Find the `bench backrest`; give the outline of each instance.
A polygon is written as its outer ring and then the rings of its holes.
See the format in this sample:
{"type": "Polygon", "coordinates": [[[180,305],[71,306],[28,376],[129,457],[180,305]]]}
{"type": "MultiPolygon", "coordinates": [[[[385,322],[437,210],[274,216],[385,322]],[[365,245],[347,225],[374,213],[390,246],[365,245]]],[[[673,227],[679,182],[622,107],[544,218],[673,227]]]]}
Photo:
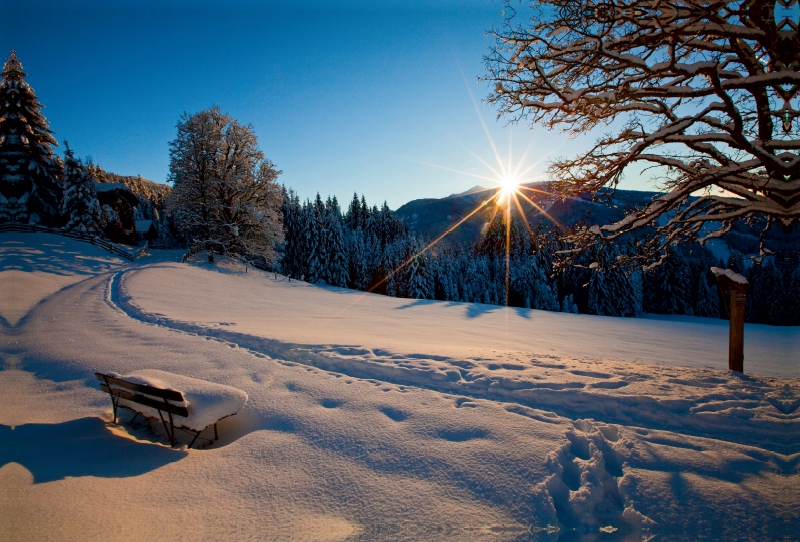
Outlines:
{"type": "Polygon", "coordinates": [[[113,396],[184,417],[188,417],[188,411],[184,404],[184,398],[180,391],[164,389],[142,384],[134,383],[96,371],[95,375],[101,382],[100,386],[101,390],[113,396]],[[170,403],[169,401],[183,403],[178,405],[170,403]],[[161,401],[153,398],[161,398],[161,401]]]}

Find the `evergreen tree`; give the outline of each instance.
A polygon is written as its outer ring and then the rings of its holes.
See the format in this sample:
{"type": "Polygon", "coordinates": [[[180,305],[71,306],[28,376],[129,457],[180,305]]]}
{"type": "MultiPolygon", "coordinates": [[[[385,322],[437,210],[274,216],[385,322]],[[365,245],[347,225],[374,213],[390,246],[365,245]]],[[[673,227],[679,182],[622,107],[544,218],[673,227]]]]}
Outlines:
{"type": "Polygon", "coordinates": [[[326,237],[324,244],[327,252],[326,257],[325,278],[325,282],[333,286],[343,287],[347,287],[348,277],[348,261],[344,238],[342,220],[335,196],[333,200],[329,200],[325,210],[323,231],[326,237]]]}
{"type": "Polygon", "coordinates": [[[324,281],[324,254],[322,254],[324,247],[321,242],[320,236],[321,228],[320,224],[321,216],[319,215],[318,206],[307,201],[304,205],[303,237],[304,267],[304,281],[311,283],[319,283],[324,281]]]}
{"type": "Polygon", "coordinates": [[[718,293],[718,287],[713,282],[710,272],[707,270],[704,272],[698,272],[697,277],[697,291],[696,300],[693,312],[695,316],[714,318],[720,318],[720,311],[718,293]]]}
{"type": "Polygon", "coordinates": [[[350,231],[347,237],[348,277],[349,275],[348,284],[352,289],[365,290],[369,287],[370,278],[369,253],[365,240],[365,235],[361,228],[359,226],[354,230],[350,231]]]}
{"type": "Polygon", "coordinates": [[[114,208],[107,204],[102,205],[100,214],[101,220],[100,224],[105,236],[110,239],[119,239],[123,237],[125,233],[122,221],[114,208]]]}
{"type": "Polygon", "coordinates": [[[76,159],[72,150],[67,146],[65,154],[64,167],[64,198],[61,204],[61,214],[67,221],[65,228],[72,231],[94,235],[100,234],[101,211],[95,190],[95,181],[90,171],[81,164],[80,160],[76,159]]]}
{"type": "Polygon", "coordinates": [[[302,212],[297,195],[291,190],[286,191],[285,186],[282,190],[282,200],[281,211],[283,219],[284,235],[284,240],[283,255],[281,261],[281,268],[283,273],[288,277],[300,280],[303,274],[302,267],[302,212]]]}
{"type": "Polygon", "coordinates": [[[642,278],[641,271],[637,270],[631,271],[618,264],[619,256],[625,255],[629,247],[620,248],[617,244],[611,244],[603,247],[603,251],[597,254],[594,268],[595,272],[590,279],[589,288],[589,310],[594,314],[606,316],[618,316],[631,317],[638,316],[643,312],[642,299],[642,278]]]}
{"type": "Polygon", "coordinates": [[[783,325],[788,318],[785,312],[788,284],[785,283],[783,273],[773,264],[773,257],[765,260],[759,265],[753,265],[747,277],[751,286],[748,292],[745,319],[749,322],[761,323],[773,325],[783,325]]]}
{"type": "Polygon", "coordinates": [[[515,294],[520,298],[520,306],[527,308],[555,311],[560,309],[556,292],[547,277],[541,264],[540,258],[535,255],[526,255],[517,257],[511,260],[510,279],[510,285],[515,294]]]}
{"type": "Polygon", "coordinates": [[[578,314],[578,308],[574,301],[572,293],[569,295],[563,297],[560,307],[560,312],[578,314]]]}
{"type": "Polygon", "coordinates": [[[492,270],[495,266],[489,257],[477,254],[473,254],[468,258],[465,266],[466,272],[465,274],[464,291],[462,299],[467,302],[490,304],[503,304],[505,300],[504,279],[501,288],[503,291],[501,296],[497,296],[497,282],[493,276],[492,270]]]}
{"type": "Polygon", "coordinates": [[[357,193],[354,192],[353,198],[350,202],[345,220],[345,224],[352,230],[361,227],[363,230],[363,222],[361,216],[361,207],[357,193]]]}
{"type": "Polygon", "coordinates": [[[62,167],[51,148],[58,145],[45,118],[40,111],[43,107],[32,89],[23,79],[27,76],[13,49],[4,66],[0,83],[0,221],[12,221],[49,226],[59,226],[62,222],[59,210],[61,197],[60,178],[62,167]]]}
{"type": "Polygon", "coordinates": [[[693,315],[692,290],[693,281],[691,277],[688,263],[679,249],[671,249],[664,263],[652,271],[647,281],[647,286],[650,290],[650,297],[648,311],[661,314],[688,315],[693,315]]]}
{"type": "Polygon", "coordinates": [[[361,202],[360,221],[359,225],[365,232],[367,229],[367,223],[369,219],[372,214],[369,207],[367,203],[364,195],[362,194],[361,198],[361,202]]]}
{"type": "Polygon", "coordinates": [[[392,278],[395,296],[416,299],[433,299],[433,286],[430,274],[428,253],[420,254],[424,246],[415,236],[409,236],[398,241],[392,246],[395,256],[393,260],[395,273],[392,278]]]}
{"type": "Polygon", "coordinates": [[[462,300],[459,291],[459,283],[462,282],[456,278],[462,276],[459,272],[459,265],[460,260],[458,248],[445,243],[439,246],[437,257],[432,258],[432,275],[434,299],[454,302],[462,300]]]}
{"type": "Polygon", "coordinates": [[[741,254],[733,252],[730,253],[727,263],[724,267],[744,276],[746,273],[746,268],[744,263],[744,259],[741,254]]]}

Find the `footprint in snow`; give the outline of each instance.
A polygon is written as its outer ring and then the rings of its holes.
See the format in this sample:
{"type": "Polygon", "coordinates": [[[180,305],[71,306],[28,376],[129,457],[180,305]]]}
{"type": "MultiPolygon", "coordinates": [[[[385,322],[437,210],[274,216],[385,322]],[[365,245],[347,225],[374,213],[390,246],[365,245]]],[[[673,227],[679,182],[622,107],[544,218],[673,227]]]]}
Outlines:
{"type": "Polygon", "coordinates": [[[337,399],[329,398],[325,398],[320,401],[321,406],[327,409],[331,409],[336,408],[342,405],[343,401],[337,399]]]}
{"type": "Polygon", "coordinates": [[[386,406],[379,409],[382,413],[392,420],[396,422],[400,422],[405,420],[409,416],[401,410],[391,407],[386,406]]]}
{"type": "Polygon", "coordinates": [[[437,436],[442,439],[452,442],[463,442],[475,439],[485,438],[489,436],[489,432],[487,430],[478,428],[460,428],[456,429],[446,428],[442,428],[437,432],[437,436]]]}
{"type": "Polygon", "coordinates": [[[477,407],[477,404],[464,397],[460,397],[455,400],[455,404],[456,408],[463,408],[461,407],[469,408],[473,408],[477,407]]]}

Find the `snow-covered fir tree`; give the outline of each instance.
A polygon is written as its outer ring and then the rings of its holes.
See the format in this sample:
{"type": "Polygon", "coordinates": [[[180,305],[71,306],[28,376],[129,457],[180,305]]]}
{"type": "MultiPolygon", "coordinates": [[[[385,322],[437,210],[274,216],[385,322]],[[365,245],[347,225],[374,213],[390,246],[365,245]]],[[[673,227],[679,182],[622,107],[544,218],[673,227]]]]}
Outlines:
{"type": "Polygon", "coordinates": [[[643,311],[643,286],[642,273],[639,269],[632,270],[618,264],[619,258],[630,248],[614,243],[605,245],[602,250],[595,255],[595,261],[591,266],[594,270],[589,283],[588,304],[591,313],[603,316],[615,316],[632,317],[639,316],[643,311]]]}
{"type": "MultiPolygon", "coordinates": [[[[362,206],[357,194],[354,191],[353,198],[349,205],[347,213],[345,217],[345,223],[348,228],[352,230],[359,228],[363,230],[365,227],[365,220],[366,218],[362,210],[362,206]]],[[[366,208],[363,210],[369,212],[366,208]]]]}
{"type": "Polygon", "coordinates": [[[118,239],[124,236],[124,227],[118,213],[108,204],[101,205],[101,211],[100,215],[101,219],[101,227],[106,237],[113,239],[118,239]]]}
{"type": "Polygon", "coordinates": [[[693,280],[688,262],[680,250],[671,249],[664,263],[653,270],[646,278],[648,293],[648,303],[647,312],[662,314],[685,315],[693,315],[692,290],[693,280]]]}
{"type": "Polygon", "coordinates": [[[347,287],[348,279],[348,264],[347,251],[343,229],[343,222],[335,195],[332,200],[328,199],[325,207],[323,221],[323,230],[325,237],[324,247],[326,251],[325,282],[331,286],[347,287]]]}
{"type": "Polygon", "coordinates": [[[354,230],[350,230],[346,238],[348,265],[348,286],[355,289],[362,290],[368,289],[371,275],[369,262],[371,254],[363,231],[359,226],[354,230]]]}
{"type": "Polygon", "coordinates": [[[62,165],[52,149],[57,143],[41,111],[42,107],[33,90],[24,80],[27,75],[13,50],[4,65],[0,85],[0,221],[12,221],[50,226],[61,226],[60,203],[62,195],[60,185],[62,165]]]}
{"type": "Polygon", "coordinates": [[[517,216],[512,216],[510,231],[506,231],[505,214],[497,214],[489,220],[481,238],[474,247],[441,241],[420,256],[422,245],[384,204],[380,209],[368,205],[364,196],[353,196],[345,216],[341,216],[335,198],[324,200],[319,196],[301,206],[297,196],[284,191],[282,209],[286,242],[283,251],[283,270],[287,275],[314,283],[341,284],[353,288],[398,296],[503,305],[506,301],[506,243],[508,239],[509,305],[575,313],[579,311],[606,315],[635,316],[643,312],[643,294],[648,293],[650,311],[715,316],[719,308],[715,285],[707,280],[708,270],[714,262],[708,252],[697,247],[675,250],[668,261],[649,275],[645,286],[641,271],[625,269],[616,264],[618,256],[628,257],[638,249],[633,242],[617,243],[603,255],[607,264],[598,271],[589,268],[590,260],[579,259],[580,266],[566,269],[552,277],[554,253],[564,248],[554,235],[542,230],[533,233],[517,216]]]}
{"type": "Polygon", "coordinates": [[[713,282],[710,271],[706,270],[705,272],[700,271],[697,275],[697,290],[696,299],[693,312],[695,316],[714,318],[720,318],[719,296],[717,287],[713,282]]]}
{"type": "Polygon", "coordinates": [[[415,299],[433,299],[433,283],[431,279],[427,253],[423,253],[424,244],[412,235],[399,240],[391,245],[391,250],[393,254],[391,276],[388,280],[387,290],[393,296],[415,299]]]}
{"type": "Polygon", "coordinates": [[[746,321],[774,325],[797,325],[800,321],[800,316],[797,311],[800,307],[799,294],[798,269],[790,258],[778,258],[774,257],[765,258],[760,264],[753,264],[748,271],[747,278],[750,284],[750,288],[747,296],[746,321]]]}
{"type": "Polygon", "coordinates": [[[541,260],[537,255],[530,254],[517,257],[511,260],[511,270],[510,285],[515,294],[521,298],[521,307],[552,311],[557,311],[560,307],[554,287],[547,278],[546,273],[542,265],[541,260]]]}
{"type": "Polygon", "coordinates": [[[299,202],[299,198],[292,190],[288,190],[284,187],[282,191],[282,203],[281,210],[283,218],[284,235],[283,254],[281,260],[281,270],[288,277],[300,280],[303,276],[303,268],[302,239],[303,231],[302,208],[299,202]]]}
{"type": "Polygon", "coordinates": [[[65,153],[63,179],[64,197],[61,203],[61,213],[66,221],[65,229],[73,231],[93,235],[100,234],[102,219],[100,205],[97,198],[95,188],[95,180],[90,170],[84,166],[79,159],[75,158],[73,151],[67,146],[65,153]]]}
{"type": "Polygon", "coordinates": [[[560,305],[560,312],[567,313],[578,314],[578,308],[576,303],[574,302],[573,295],[569,293],[569,295],[564,296],[560,305]]]}
{"type": "Polygon", "coordinates": [[[458,301],[462,299],[459,289],[459,285],[463,283],[462,276],[460,272],[460,264],[462,259],[460,255],[462,248],[460,245],[452,245],[444,243],[434,248],[435,257],[431,258],[431,263],[433,282],[434,298],[438,300],[451,301],[458,301]]]}
{"type": "Polygon", "coordinates": [[[322,243],[321,232],[322,212],[324,208],[318,193],[317,195],[318,204],[313,203],[306,201],[303,208],[303,237],[302,241],[304,268],[304,281],[311,283],[319,283],[324,281],[325,248],[322,243]]]}

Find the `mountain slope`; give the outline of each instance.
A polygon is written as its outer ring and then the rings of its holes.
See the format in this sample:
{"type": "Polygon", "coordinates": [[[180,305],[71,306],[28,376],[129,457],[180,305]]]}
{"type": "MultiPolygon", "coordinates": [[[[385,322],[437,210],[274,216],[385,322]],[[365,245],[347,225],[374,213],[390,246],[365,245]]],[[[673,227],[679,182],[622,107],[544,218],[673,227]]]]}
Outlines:
{"type": "MultiPolygon", "coordinates": [[[[658,193],[627,190],[616,190],[609,204],[593,201],[590,195],[561,201],[551,195],[548,183],[530,183],[521,187],[521,192],[540,207],[535,207],[522,197],[517,198],[530,224],[535,228],[541,225],[546,228],[552,227],[554,222],[570,226],[584,221],[591,224],[603,224],[622,219],[626,209],[643,205],[650,201],[658,193]]],[[[456,224],[485,202],[492,200],[498,189],[482,189],[476,187],[466,192],[439,199],[417,199],[409,202],[397,209],[396,214],[405,220],[411,229],[420,235],[434,239],[456,224]]],[[[478,240],[484,224],[497,210],[497,204],[490,202],[462,224],[448,236],[451,240],[464,243],[472,243],[478,240]]],[[[519,213],[515,206],[513,211],[519,213]]]]}
{"type": "MultiPolygon", "coordinates": [[[[535,229],[540,226],[550,229],[559,224],[569,227],[577,224],[598,225],[610,224],[623,218],[629,210],[646,205],[660,193],[654,191],[618,190],[609,192],[594,202],[590,193],[562,200],[552,195],[549,183],[530,183],[521,187],[521,192],[535,203],[539,208],[519,197],[519,202],[529,223],[535,229]]],[[[498,189],[482,189],[475,187],[466,192],[439,199],[419,199],[410,201],[397,209],[396,214],[403,219],[416,234],[434,239],[441,235],[494,196],[498,189]]],[[[758,254],[760,223],[752,225],[741,221],[734,224],[732,231],[722,238],[721,242],[715,240],[715,255],[725,257],[730,250],[743,254],[758,254]]],[[[471,244],[477,241],[486,222],[499,209],[495,203],[488,203],[484,209],[478,211],[447,236],[453,242],[471,244]]],[[[775,252],[795,253],[800,245],[800,228],[796,227],[788,234],[776,226],[768,232],[766,238],[775,252]]],[[[513,210],[518,213],[516,205],[513,210]]]]}

